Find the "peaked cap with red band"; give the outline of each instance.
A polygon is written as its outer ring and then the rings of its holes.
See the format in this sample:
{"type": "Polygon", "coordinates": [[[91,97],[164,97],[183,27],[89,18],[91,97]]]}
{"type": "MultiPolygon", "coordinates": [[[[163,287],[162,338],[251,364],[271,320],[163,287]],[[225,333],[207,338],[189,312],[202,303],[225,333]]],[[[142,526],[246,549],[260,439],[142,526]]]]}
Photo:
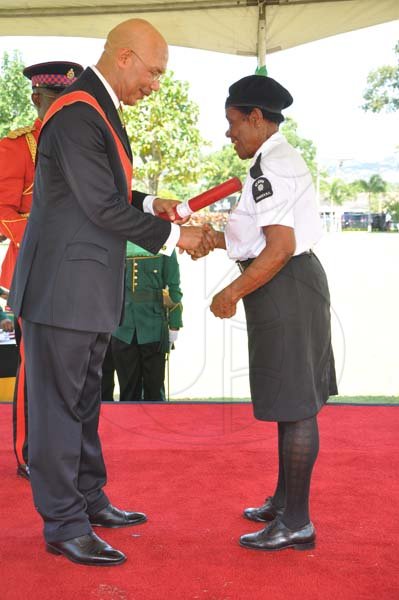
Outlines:
{"type": "Polygon", "coordinates": [[[77,63],[65,61],[52,61],[54,62],[49,62],[37,64],[26,67],[23,71],[24,76],[32,81],[32,88],[43,87],[59,91],[61,91],[76,81],[83,71],[83,67],[77,63]]]}

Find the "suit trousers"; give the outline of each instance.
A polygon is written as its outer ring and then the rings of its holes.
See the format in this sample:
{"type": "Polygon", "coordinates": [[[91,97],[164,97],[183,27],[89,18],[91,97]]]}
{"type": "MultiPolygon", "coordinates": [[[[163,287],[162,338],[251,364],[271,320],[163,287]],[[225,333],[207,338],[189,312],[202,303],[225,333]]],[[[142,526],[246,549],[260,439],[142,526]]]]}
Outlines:
{"type": "Polygon", "coordinates": [[[102,401],[113,401],[114,392],[115,384],[115,366],[112,352],[111,341],[107,348],[102,367],[102,390],[101,397],[102,401]]]}
{"type": "Polygon", "coordinates": [[[25,369],[25,360],[24,341],[22,338],[22,333],[19,319],[15,319],[15,337],[18,350],[18,362],[13,399],[13,441],[14,451],[17,461],[18,466],[25,467],[28,463],[28,408],[25,369]]]}
{"type": "Polygon", "coordinates": [[[158,342],[143,344],[138,344],[136,335],[135,333],[132,342],[128,344],[112,336],[112,353],[114,362],[118,377],[120,389],[120,401],[165,401],[164,385],[165,369],[165,353],[160,351],[160,343],[158,342]]]}
{"type": "Polygon", "coordinates": [[[108,505],[109,501],[102,489],[106,482],[106,472],[98,432],[101,391],[101,369],[110,334],[64,329],[23,320],[23,329],[26,357],[26,376],[29,399],[29,464],[31,475],[31,483],[35,506],[44,520],[44,535],[47,542],[62,541],[86,534],[92,530],[87,515],[94,514],[108,505]]]}

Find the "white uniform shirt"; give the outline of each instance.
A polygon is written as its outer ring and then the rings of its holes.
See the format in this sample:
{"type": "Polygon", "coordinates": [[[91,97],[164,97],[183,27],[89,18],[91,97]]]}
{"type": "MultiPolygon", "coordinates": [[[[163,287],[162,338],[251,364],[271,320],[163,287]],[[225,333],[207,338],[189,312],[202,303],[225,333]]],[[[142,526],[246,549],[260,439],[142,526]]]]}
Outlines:
{"type": "Polygon", "coordinates": [[[261,146],[255,155],[244,184],[240,200],[231,213],[225,231],[226,249],[230,258],[241,261],[258,256],[267,243],[262,227],[270,225],[284,225],[294,229],[296,248],[294,255],[300,254],[310,249],[322,236],[322,228],[316,202],[315,192],[310,173],[303,159],[280,132],[276,132],[261,146]]]}

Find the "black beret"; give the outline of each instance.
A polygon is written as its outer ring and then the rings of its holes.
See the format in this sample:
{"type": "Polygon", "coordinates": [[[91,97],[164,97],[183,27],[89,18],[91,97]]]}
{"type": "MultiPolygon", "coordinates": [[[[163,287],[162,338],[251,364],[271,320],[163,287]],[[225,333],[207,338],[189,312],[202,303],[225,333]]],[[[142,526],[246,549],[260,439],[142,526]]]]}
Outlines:
{"type": "Polygon", "coordinates": [[[26,67],[23,71],[24,76],[31,80],[33,88],[39,87],[43,87],[61,91],[76,81],[83,71],[83,67],[77,63],[65,61],[52,61],[54,62],[49,62],[37,64],[26,67]]]}
{"type": "Polygon", "coordinates": [[[293,101],[291,94],[283,86],[273,79],[269,77],[260,75],[251,75],[243,78],[232,84],[229,88],[229,95],[226,101],[225,107],[257,107],[263,109],[269,114],[272,121],[274,115],[277,121],[283,120],[281,111],[291,105],[293,101]]]}

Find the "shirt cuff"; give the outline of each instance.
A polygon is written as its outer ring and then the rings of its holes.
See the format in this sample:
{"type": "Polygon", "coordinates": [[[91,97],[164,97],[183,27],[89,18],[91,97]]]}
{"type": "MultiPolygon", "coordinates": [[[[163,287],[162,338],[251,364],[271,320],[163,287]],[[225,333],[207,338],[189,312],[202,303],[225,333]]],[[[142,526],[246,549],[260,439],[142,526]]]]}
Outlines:
{"type": "MultiPolygon", "coordinates": [[[[167,256],[171,256],[179,240],[180,236],[180,226],[179,226],[171,222],[171,231],[169,236],[159,251],[159,253],[167,256]]],[[[151,215],[156,216],[153,209],[153,202],[157,196],[153,195],[147,195],[143,201],[143,212],[153,214],[151,215]]]]}
{"type": "Polygon", "coordinates": [[[176,342],[178,338],[178,330],[173,330],[169,329],[169,342],[172,343],[176,342]]]}
{"type": "Polygon", "coordinates": [[[155,215],[153,208],[153,203],[154,199],[158,196],[150,195],[148,195],[144,198],[143,203],[143,212],[152,214],[154,217],[155,215]]]}
{"type": "Polygon", "coordinates": [[[171,231],[167,239],[159,251],[159,253],[167,256],[171,256],[179,240],[180,236],[180,226],[173,223],[171,223],[171,231]]]}

